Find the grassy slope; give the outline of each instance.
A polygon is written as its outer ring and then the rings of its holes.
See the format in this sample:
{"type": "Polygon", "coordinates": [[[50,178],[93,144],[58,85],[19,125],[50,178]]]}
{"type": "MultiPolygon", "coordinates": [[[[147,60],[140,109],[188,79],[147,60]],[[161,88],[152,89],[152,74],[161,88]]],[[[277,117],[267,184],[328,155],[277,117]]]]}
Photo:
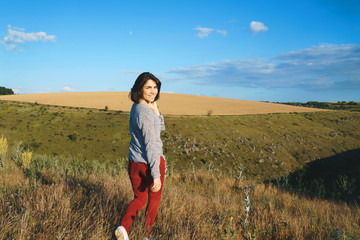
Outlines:
{"type": "MultiPolygon", "coordinates": [[[[154,232],[162,239],[246,239],[242,236],[255,235],[257,239],[358,239],[360,235],[359,223],[360,215],[359,206],[307,197],[302,191],[294,192],[285,191],[270,184],[259,183],[256,178],[269,179],[295,171],[305,165],[308,160],[317,165],[323,162],[341,162],[353,153],[358,155],[351,166],[354,170],[358,166],[360,114],[345,112],[323,112],[319,113],[197,117],[191,116],[178,117],[166,116],[167,129],[163,136],[168,162],[175,170],[166,180],[166,188],[154,232]],[[250,192],[251,208],[247,226],[244,221],[245,215],[243,202],[245,197],[244,185],[254,185],[250,192]],[[245,169],[245,180],[235,182],[236,163],[241,163],[245,169]],[[182,169],[192,169],[196,170],[178,171],[182,169]],[[207,171],[197,170],[204,167],[207,171]]],[[[29,170],[16,165],[9,159],[12,155],[10,147],[8,157],[4,162],[5,167],[0,170],[0,239],[112,239],[112,233],[132,195],[129,181],[125,169],[128,140],[128,113],[44,106],[31,104],[0,102],[0,132],[10,143],[21,140],[36,151],[29,170]],[[67,137],[75,131],[80,135],[75,142],[67,137]],[[98,159],[104,161],[85,161],[84,159],[98,159]],[[40,153],[59,156],[55,157],[47,156],[40,153]],[[68,159],[60,155],[69,155],[68,159]]],[[[142,214],[135,222],[130,236],[134,239],[141,239],[144,219],[142,214]]],[[[345,192],[353,186],[340,182],[339,189],[345,192]]]]}
{"type": "Polygon", "coordinates": [[[167,132],[164,136],[165,146],[169,157],[173,157],[178,161],[188,163],[193,161],[195,165],[212,164],[216,168],[233,169],[238,162],[244,165],[247,170],[247,175],[252,175],[263,179],[288,172],[303,166],[305,162],[331,156],[337,153],[359,148],[360,131],[359,130],[360,114],[354,114],[346,112],[320,112],[316,113],[282,114],[235,116],[190,117],[174,118],[167,119],[167,132]]]}
{"type": "MultiPolygon", "coordinates": [[[[247,175],[263,180],[286,174],[304,166],[306,162],[329,157],[347,151],[360,148],[360,114],[341,111],[300,113],[234,116],[165,116],[166,130],[162,135],[166,157],[170,166],[176,170],[196,168],[212,169],[216,171],[231,171],[235,169],[238,163],[242,164],[247,175]]],[[[50,155],[67,155],[75,156],[79,154],[85,159],[115,162],[118,158],[126,158],[130,136],[128,130],[128,113],[90,109],[58,107],[25,103],[18,103],[0,102],[0,133],[8,138],[9,143],[20,140],[37,153],[44,153],[50,155]],[[77,141],[72,141],[68,136],[78,133],[77,141]]]]}
{"type": "MultiPolygon", "coordinates": [[[[360,239],[360,210],[357,206],[315,198],[310,199],[299,194],[286,192],[276,188],[270,184],[266,185],[252,181],[238,181],[224,174],[215,174],[202,170],[191,172],[179,172],[166,177],[165,187],[154,230],[157,239],[227,239],[319,239],[360,239]],[[246,195],[245,185],[250,185],[248,196],[251,201],[248,218],[244,210],[244,202],[246,195]]],[[[4,168],[0,168],[0,239],[113,239],[113,233],[132,196],[131,187],[126,171],[125,165],[110,165],[96,161],[92,163],[76,158],[49,157],[44,155],[33,155],[29,169],[23,167],[20,160],[10,153],[4,163],[4,168]],[[19,165],[10,160],[11,156],[19,165]]],[[[143,210],[131,227],[130,239],[142,239],[144,235],[144,215],[143,210]]]]}

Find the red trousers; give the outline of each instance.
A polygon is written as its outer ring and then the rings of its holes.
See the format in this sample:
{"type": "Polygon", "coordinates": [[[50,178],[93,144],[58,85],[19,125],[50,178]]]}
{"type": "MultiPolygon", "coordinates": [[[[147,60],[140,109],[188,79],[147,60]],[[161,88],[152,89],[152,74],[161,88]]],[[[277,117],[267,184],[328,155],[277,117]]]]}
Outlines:
{"type": "Polygon", "coordinates": [[[129,229],[133,221],[136,217],[141,209],[147,204],[145,215],[146,215],[146,220],[145,224],[148,231],[149,237],[157,214],[157,213],[162,193],[165,173],[165,160],[161,156],[160,163],[161,185],[161,189],[157,192],[151,192],[150,188],[152,187],[153,183],[153,179],[151,175],[150,169],[147,164],[143,163],[136,163],[130,160],[129,159],[128,171],[134,194],[134,199],[130,202],[122,219],[121,220],[121,224],[126,230],[129,235],[129,229]]]}

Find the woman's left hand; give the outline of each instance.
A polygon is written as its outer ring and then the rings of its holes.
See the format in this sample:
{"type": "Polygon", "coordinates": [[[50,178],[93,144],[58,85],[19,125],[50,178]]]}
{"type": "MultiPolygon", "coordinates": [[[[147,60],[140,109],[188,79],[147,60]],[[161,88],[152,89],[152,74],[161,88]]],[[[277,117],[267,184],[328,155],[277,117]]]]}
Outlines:
{"type": "Polygon", "coordinates": [[[149,189],[153,192],[158,192],[161,188],[161,181],[160,176],[159,178],[155,178],[153,181],[153,186],[149,189]]]}

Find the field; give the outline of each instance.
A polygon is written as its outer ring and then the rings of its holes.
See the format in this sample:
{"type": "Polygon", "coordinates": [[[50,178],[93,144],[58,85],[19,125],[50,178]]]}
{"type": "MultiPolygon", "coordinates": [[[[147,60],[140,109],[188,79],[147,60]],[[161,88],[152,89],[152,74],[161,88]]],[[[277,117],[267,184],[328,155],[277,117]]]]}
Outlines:
{"type": "MultiPolygon", "coordinates": [[[[360,210],[358,206],[360,199],[360,114],[355,112],[335,111],[306,112],[294,111],[283,113],[240,115],[216,115],[215,109],[212,114],[205,113],[195,116],[165,115],[166,130],[162,135],[167,163],[166,186],[154,233],[162,239],[360,239],[360,210]]],[[[0,239],[113,239],[113,231],[132,195],[130,185],[126,171],[127,151],[129,139],[128,127],[129,113],[119,110],[115,110],[109,105],[107,110],[102,106],[97,109],[46,105],[35,103],[0,101],[0,133],[7,142],[7,152],[2,155],[3,166],[0,170],[1,203],[0,212],[0,239]],[[32,153],[31,158],[27,161],[23,153],[28,151],[32,153]]],[[[142,213],[132,228],[131,239],[140,239],[143,235],[142,226],[144,219],[142,213]]]]}
{"type": "MultiPolygon", "coordinates": [[[[162,93],[158,103],[161,113],[168,115],[233,115],[256,114],[276,113],[285,112],[305,112],[324,111],[321,109],[308,108],[272,103],[240,100],[225,98],[200,96],[168,93],[162,93]]],[[[0,100],[9,100],[52,105],[92,108],[103,109],[107,106],[109,110],[125,111],[129,111],[132,104],[128,97],[128,92],[66,92],[64,93],[54,93],[32,94],[14,95],[0,96],[0,100]]]]}
{"type": "MultiPolygon", "coordinates": [[[[197,170],[168,175],[165,181],[166,185],[153,233],[162,239],[360,239],[360,211],[358,206],[316,198],[309,198],[299,192],[291,193],[275,185],[260,183],[249,180],[238,180],[227,175],[197,170]],[[246,205],[251,207],[245,212],[246,205]]],[[[0,239],[113,239],[113,231],[117,226],[126,206],[129,202],[132,194],[124,163],[109,165],[102,163],[84,164],[77,159],[59,158],[38,155],[33,157],[28,168],[19,160],[18,165],[8,159],[4,163],[5,167],[0,170],[1,192],[0,199],[2,203],[0,207],[0,239]]],[[[142,239],[144,232],[142,226],[144,222],[144,215],[140,214],[133,225],[130,239],[142,239]]]]}

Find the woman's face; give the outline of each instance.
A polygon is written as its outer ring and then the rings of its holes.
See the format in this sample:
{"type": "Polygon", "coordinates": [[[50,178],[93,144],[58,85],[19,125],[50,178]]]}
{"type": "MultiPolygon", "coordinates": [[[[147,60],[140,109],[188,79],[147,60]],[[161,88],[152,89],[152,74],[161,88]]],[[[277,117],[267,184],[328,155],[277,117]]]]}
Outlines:
{"type": "Polygon", "coordinates": [[[154,102],[156,95],[157,97],[158,92],[158,88],[156,82],[150,79],[144,85],[142,89],[143,94],[142,99],[146,101],[147,103],[151,103],[154,102]]]}

